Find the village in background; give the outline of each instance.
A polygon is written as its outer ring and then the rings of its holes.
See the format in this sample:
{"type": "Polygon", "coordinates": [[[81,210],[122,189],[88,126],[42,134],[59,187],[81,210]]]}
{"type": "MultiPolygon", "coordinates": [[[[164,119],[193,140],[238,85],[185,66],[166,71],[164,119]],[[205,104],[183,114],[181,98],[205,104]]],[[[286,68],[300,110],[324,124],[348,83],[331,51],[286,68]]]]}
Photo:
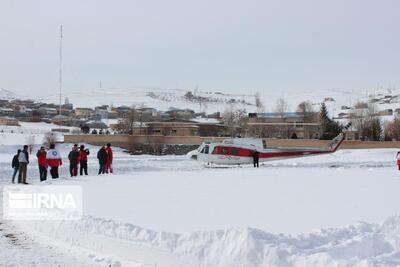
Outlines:
{"type": "MultiPolygon", "coordinates": [[[[20,132],[18,127],[21,122],[40,122],[52,125],[51,132],[60,132],[64,135],[118,135],[180,137],[245,137],[287,139],[313,139],[328,140],[334,138],[350,121],[353,126],[347,131],[346,140],[377,141],[393,141],[400,140],[400,121],[397,116],[400,115],[400,92],[389,89],[362,97],[354,97],[351,105],[327,95],[319,100],[296,99],[297,103],[292,99],[278,98],[265,100],[265,96],[258,94],[242,96],[225,94],[220,92],[200,92],[196,90],[178,90],[164,94],[149,90],[142,92],[140,103],[133,97],[125,96],[123,103],[135,103],[130,105],[83,105],[77,106],[65,96],[63,105],[44,100],[32,100],[17,95],[5,89],[0,89],[0,119],[1,131],[20,132]]],[[[156,143],[163,143],[162,138],[156,143]]],[[[131,146],[131,150],[136,150],[131,146]]]]}

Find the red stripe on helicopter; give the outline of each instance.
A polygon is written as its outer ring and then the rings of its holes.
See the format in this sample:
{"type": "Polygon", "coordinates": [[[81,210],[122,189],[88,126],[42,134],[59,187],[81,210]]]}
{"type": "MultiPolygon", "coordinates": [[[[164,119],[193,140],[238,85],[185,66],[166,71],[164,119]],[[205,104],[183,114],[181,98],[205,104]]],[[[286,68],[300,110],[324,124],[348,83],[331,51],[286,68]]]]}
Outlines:
{"type": "MultiPolygon", "coordinates": [[[[253,157],[254,150],[242,148],[234,147],[232,147],[216,146],[211,154],[214,155],[232,156],[245,157],[253,157]]],[[[301,150],[299,151],[287,151],[265,152],[259,152],[259,158],[283,157],[299,156],[304,155],[311,155],[329,153],[332,151],[326,151],[322,150],[318,151],[313,151],[301,150]]]]}

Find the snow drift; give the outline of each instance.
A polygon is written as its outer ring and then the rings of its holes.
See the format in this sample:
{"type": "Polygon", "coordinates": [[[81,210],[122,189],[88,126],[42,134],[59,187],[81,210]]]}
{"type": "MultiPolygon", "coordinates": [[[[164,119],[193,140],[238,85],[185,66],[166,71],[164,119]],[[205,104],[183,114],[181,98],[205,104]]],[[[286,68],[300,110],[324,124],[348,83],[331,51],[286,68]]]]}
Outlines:
{"type": "Polygon", "coordinates": [[[389,218],[381,224],[371,224],[362,222],[342,228],[332,229],[324,229],[305,234],[294,236],[280,234],[276,235],[253,228],[234,228],[225,230],[198,232],[187,234],[179,234],[149,230],[130,224],[118,223],[112,220],[106,220],[90,217],[85,217],[80,221],[40,222],[22,222],[18,225],[25,231],[49,238],[68,245],[81,247],[102,253],[107,252],[127,260],[137,260],[142,263],[159,266],[224,266],[349,266],[397,266],[400,262],[400,215],[389,218]]]}

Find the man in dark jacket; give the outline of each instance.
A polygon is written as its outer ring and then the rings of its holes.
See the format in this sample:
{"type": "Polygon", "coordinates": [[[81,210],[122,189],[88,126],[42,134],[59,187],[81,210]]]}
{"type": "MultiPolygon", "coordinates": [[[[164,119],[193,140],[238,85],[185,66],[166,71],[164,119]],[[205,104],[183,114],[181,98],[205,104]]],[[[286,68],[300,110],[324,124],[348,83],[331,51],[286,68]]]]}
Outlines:
{"type": "Polygon", "coordinates": [[[80,175],[84,175],[83,174],[84,171],[85,175],[88,175],[88,167],[87,158],[89,154],[90,154],[89,149],[85,149],[85,146],[81,144],[79,153],[80,167],[80,175]]]}
{"type": "Polygon", "coordinates": [[[19,148],[16,155],[14,155],[12,162],[12,167],[14,171],[13,170],[12,183],[15,183],[15,179],[17,172],[18,174],[19,167],[19,163],[18,158],[19,154],[21,151],[19,148]]]}
{"type": "Polygon", "coordinates": [[[259,153],[256,149],[253,153],[253,163],[254,167],[258,167],[257,168],[259,167],[259,153]]]}
{"type": "Polygon", "coordinates": [[[97,156],[97,157],[99,161],[99,170],[98,174],[104,174],[106,170],[106,168],[108,157],[107,150],[106,152],[105,147],[103,147],[98,151],[97,156]]]}
{"type": "Polygon", "coordinates": [[[69,153],[68,158],[70,162],[70,173],[71,177],[77,176],[78,171],[79,155],[78,146],[76,143],[73,147],[71,152],[69,153]]]}
{"type": "Polygon", "coordinates": [[[29,159],[28,146],[26,145],[24,145],[23,150],[18,154],[19,168],[18,183],[20,183],[27,184],[26,180],[27,174],[27,166],[29,163],[29,159]]]}

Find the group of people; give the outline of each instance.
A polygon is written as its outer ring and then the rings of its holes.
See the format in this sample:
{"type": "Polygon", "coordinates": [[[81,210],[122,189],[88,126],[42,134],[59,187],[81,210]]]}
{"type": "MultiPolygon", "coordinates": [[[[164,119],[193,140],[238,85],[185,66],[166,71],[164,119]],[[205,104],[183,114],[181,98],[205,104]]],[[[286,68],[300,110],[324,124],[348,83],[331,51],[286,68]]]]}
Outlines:
{"type": "Polygon", "coordinates": [[[113,159],[113,152],[111,148],[111,144],[109,142],[106,147],[101,147],[97,154],[97,157],[99,161],[99,169],[98,174],[111,173],[113,173],[113,169],[112,165],[113,159]]]}
{"type": "Polygon", "coordinates": [[[12,183],[15,183],[15,178],[18,172],[18,183],[27,184],[26,180],[27,172],[27,166],[29,163],[29,158],[28,147],[29,146],[25,145],[22,150],[18,149],[17,153],[13,158],[12,163],[12,167],[14,171],[13,174],[12,179],[12,183]]]}
{"type": "MultiPolygon", "coordinates": [[[[59,167],[63,164],[60,152],[56,149],[54,144],[50,144],[49,148],[46,152],[44,145],[37,151],[36,156],[38,160],[39,173],[40,181],[42,182],[47,180],[47,171],[50,166],[50,173],[53,180],[59,178],[59,167]]],[[[88,175],[88,156],[90,155],[90,151],[83,145],[78,146],[78,144],[74,144],[68,156],[69,164],[69,172],[71,177],[74,177],[78,175],[78,167],[80,175],[88,175]]],[[[18,149],[17,154],[13,156],[12,164],[13,172],[12,179],[12,183],[15,183],[15,178],[18,173],[18,183],[27,184],[27,167],[29,163],[29,156],[28,147],[26,144],[22,150],[18,149]]],[[[112,164],[113,160],[113,153],[110,142],[106,147],[101,147],[97,154],[97,156],[99,163],[99,169],[98,174],[111,173],[113,172],[112,164]]]]}

